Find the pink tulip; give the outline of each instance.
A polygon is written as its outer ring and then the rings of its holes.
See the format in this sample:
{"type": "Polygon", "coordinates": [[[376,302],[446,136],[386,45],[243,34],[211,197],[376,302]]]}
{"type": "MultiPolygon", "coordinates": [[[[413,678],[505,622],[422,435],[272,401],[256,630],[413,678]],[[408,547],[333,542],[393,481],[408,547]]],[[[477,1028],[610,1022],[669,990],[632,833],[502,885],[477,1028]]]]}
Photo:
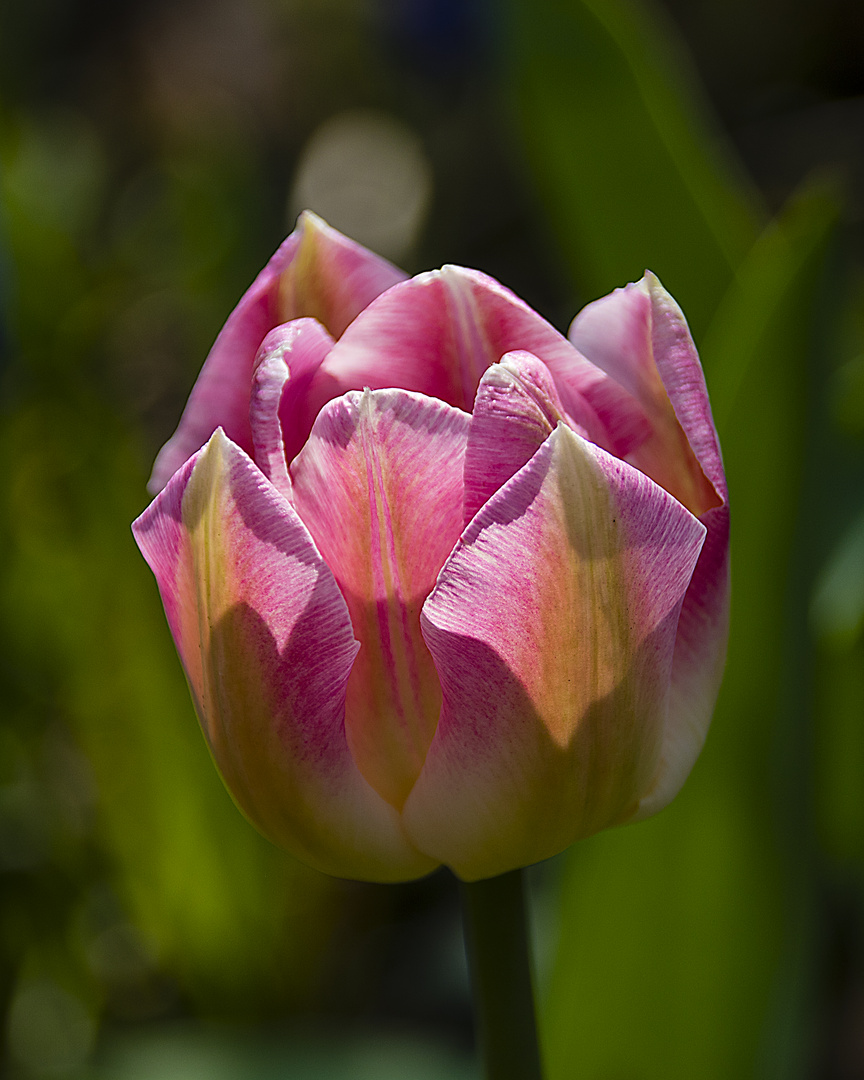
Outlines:
{"type": "Polygon", "coordinates": [[[702,372],[683,314],[652,274],[589,305],[576,317],[567,340],[508,290],[479,272],[452,266],[410,278],[306,213],[227,321],[202,371],[177,431],[159,455],[154,471],[155,500],[133,526],[137,542],[152,569],[212,755],[239,807],[264,834],[305,862],[336,875],[382,881],[413,879],[444,863],[467,881],[487,877],[552,856],[580,837],[655,813],[676,795],[701,750],[721,676],[728,631],[728,494],[702,372]]]}

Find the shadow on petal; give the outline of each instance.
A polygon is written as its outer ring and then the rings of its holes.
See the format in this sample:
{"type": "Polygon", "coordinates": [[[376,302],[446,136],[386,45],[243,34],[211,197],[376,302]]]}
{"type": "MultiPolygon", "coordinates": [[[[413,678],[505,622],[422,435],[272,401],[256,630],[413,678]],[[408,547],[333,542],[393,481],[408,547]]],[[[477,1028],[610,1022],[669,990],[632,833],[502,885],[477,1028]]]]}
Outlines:
{"type": "Polygon", "coordinates": [[[444,700],[441,720],[421,774],[404,808],[405,825],[414,844],[448,865],[466,881],[488,877],[553,856],[577,840],[634,817],[641,797],[655,785],[668,702],[669,682],[677,619],[674,611],[637,647],[611,689],[584,705],[584,681],[590,681],[595,660],[590,651],[571,657],[572,673],[567,684],[556,687],[562,713],[549,716],[548,703],[537,702],[493,647],[464,635],[447,633],[437,642],[436,655],[446,650],[446,663],[441,672],[444,700]]]}
{"type": "Polygon", "coordinates": [[[274,842],[314,867],[337,875],[377,881],[409,880],[429,872],[437,864],[416,852],[406,840],[398,814],[372,790],[356,769],[345,739],[344,718],[345,687],[356,650],[334,637],[334,628],[319,616],[324,598],[315,593],[323,587],[320,579],[281,649],[266,620],[246,602],[230,608],[212,629],[208,661],[209,697],[206,726],[213,755],[231,793],[247,817],[274,842]]]}

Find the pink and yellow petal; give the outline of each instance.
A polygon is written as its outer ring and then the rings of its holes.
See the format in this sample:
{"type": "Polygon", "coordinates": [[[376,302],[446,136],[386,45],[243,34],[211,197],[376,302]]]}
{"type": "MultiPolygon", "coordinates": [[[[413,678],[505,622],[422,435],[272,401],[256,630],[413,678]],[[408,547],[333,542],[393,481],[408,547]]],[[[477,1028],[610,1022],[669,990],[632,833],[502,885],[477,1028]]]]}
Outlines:
{"type": "Polygon", "coordinates": [[[730,521],[726,478],[702,369],[683,312],[653,274],[644,275],[652,307],[652,350],[659,372],[682,429],[705,476],[716,494],[715,503],[698,516],[709,532],[682,606],[673,665],[670,704],[656,786],[640,808],[640,816],[647,816],[668,803],[680,789],[705,741],[723,673],[728,635],[730,579],[729,568],[730,521]]]}
{"type": "Polygon", "coordinates": [[[324,407],[304,448],[291,468],[295,505],[343,592],[361,648],[348,682],[346,720],[347,741],[363,775],[388,803],[400,808],[419,773],[439,718],[441,685],[419,627],[419,612],[462,528],[462,472],[469,417],[442,402],[400,390],[352,392],[324,407]]]}
{"type": "Polygon", "coordinates": [[[679,791],[690,772],[704,744],[715,706],[725,666],[729,624],[729,511],[726,505],[708,510],[700,519],[707,529],[706,539],[681,609],[671,676],[670,699],[658,766],[653,784],[642,800],[636,819],[649,817],[667,805],[679,791]]]}
{"type": "Polygon", "coordinates": [[[574,319],[569,332],[570,341],[594,363],[637,398],[650,424],[650,434],[641,444],[622,456],[665,488],[697,516],[721,502],[724,495],[713,486],[722,476],[722,468],[716,470],[719,454],[698,357],[682,313],[653,275],[647,275],[639,282],[617,290],[585,307],[574,319]],[[713,441],[713,456],[700,460],[713,441]]]}
{"type": "Polygon", "coordinates": [[[247,452],[253,451],[249,422],[250,389],[257,348],[272,328],[297,318],[314,317],[335,337],[378,295],[406,276],[397,268],[338,233],[310,212],[303,213],[294,229],[246,292],[223,327],[194,386],[178,428],[157,456],[149,486],[154,495],[165,485],[172,474],[221,426],[229,437],[247,452]]]}
{"type": "Polygon", "coordinates": [[[530,353],[517,351],[505,355],[500,362],[489,367],[481,378],[474,405],[465,456],[464,483],[465,519],[466,525],[494,493],[527,463],[565,415],[550,372],[546,366],[530,353]]]}
{"type": "Polygon", "coordinates": [[[711,505],[726,503],[728,495],[720,449],[702,369],[686,320],[679,306],[654,275],[646,272],[643,282],[651,303],[651,350],[662,382],[683,431],[705,477],[716,493],[711,505]]]}
{"type": "Polygon", "coordinates": [[[279,307],[285,321],[303,316],[312,317],[322,324],[333,337],[338,339],[353,320],[377,297],[406,277],[405,273],[387,261],[332,228],[311,211],[304,211],[298,220],[296,231],[301,236],[294,259],[279,278],[278,289],[279,307]]]}
{"type": "Polygon", "coordinates": [[[182,468],[134,526],[135,536],[158,581],[172,633],[186,671],[204,733],[228,789],[247,817],[270,839],[309,864],[332,874],[381,881],[405,880],[423,875],[436,865],[408,843],[396,812],[373,791],[354,766],[344,735],[345,689],[357,649],[346,605],[331,574],[295,512],[239,448],[218,431],[203,450],[182,468]]]}
{"type": "Polygon", "coordinates": [[[549,857],[579,838],[634,816],[657,771],[679,611],[706,532],[689,512],[643,474],[622,463],[560,424],[528,464],[480,510],[443,570],[423,610],[423,631],[444,689],[442,715],[422,772],[402,811],[407,831],[415,844],[471,881],[549,857]]]}
{"type": "Polygon", "coordinates": [[[637,396],[654,426],[654,435],[629,459],[682,500],[704,523],[709,532],[681,610],[671,682],[671,699],[657,775],[651,793],[645,797],[639,817],[649,816],[671,800],[686,778],[704,742],[722,676],[728,630],[729,580],[729,512],[726,480],[701,365],[683,313],[653,274],[647,273],[642,280],[589,305],[575,319],[569,335],[579,349],[637,396]]]}

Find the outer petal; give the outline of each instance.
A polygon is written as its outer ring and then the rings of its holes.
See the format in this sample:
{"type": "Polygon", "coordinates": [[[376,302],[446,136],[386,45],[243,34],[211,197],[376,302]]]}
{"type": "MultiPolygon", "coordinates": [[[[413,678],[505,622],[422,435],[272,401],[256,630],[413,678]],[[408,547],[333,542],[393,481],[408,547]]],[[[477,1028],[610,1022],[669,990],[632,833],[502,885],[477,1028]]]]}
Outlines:
{"type": "Polygon", "coordinates": [[[531,461],[481,509],[443,570],[423,612],[423,631],[441,677],[444,699],[441,719],[423,769],[402,813],[413,842],[469,880],[497,874],[557,853],[576,839],[633,817],[657,766],[679,610],[706,532],[702,524],[651,480],[559,425],[531,461]]]}
{"type": "Polygon", "coordinates": [[[569,332],[571,341],[595,363],[638,398],[652,426],[652,436],[628,456],[628,460],[653,478],[698,516],[721,501],[697,454],[697,447],[691,446],[674,398],[683,396],[693,406],[693,386],[685,387],[698,373],[704,405],[694,435],[704,451],[708,449],[705,427],[713,434],[714,454],[719,462],[719,454],[698,359],[683,316],[653,276],[646,275],[639,283],[629,285],[589,305],[574,319],[569,332]],[[676,308],[678,325],[674,330],[667,317],[663,341],[655,342],[654,314],[661,295],[676,308]],[[675,358],[666,354],[676,351],[674,337],[679,337],[678,346],[684,346],[684,336],[689,346],[685,372],[681,369],[682,356],[675,358]],[[664,376],[664,366],[672,377],[670,386],[664,376]]]}
{"type": "Polygon", "coordinates": [[[249,421],[250,390],[254,361],[260,344],[270,329],[296,318],[312,316],[322,323],[333,336],[337,336],[375,297],[406,276],[397,268],[338,233],[310,212],[303,213],[297,225],[238,304],[221,331],[194,386],[177,430],[160,452],[155,463],[149,487],[156,494],[173,474],[209,437],[221,425],[231,439],[251,453],[252,443],[249,421]]]}
{"type": "Polygon", "coordinates": [[[407,842],[397,814],[370,788],[353,763],[343,732],[345,689],[357,648],[344,600],[298,516],[243,453],[218,430],[204,450],[185,465],[133,527],[137,541],[156,576],[167,615],[210,749],[231,793],[248,818],[273,841],[315,867],[334,874],[381,881],[412,879],[435,866],[407,842]]]}
{"type": "Polygon", "coordinates": [[[704,742],[722,676],[728,632],[729,569],[729,516],[726,480],[701,365],[682,311],[652,273],[588,306],[575,319],[569,334],[576,346],[638,397],[654,427],[654,436],[628,458],[688,505],[706,526],[709,533],[682,608],[672,676],[671,700],[662,753],[652,792],[644,799],[639,816],[646,817],[666,805],[680,789],[704,742]]]}
{"type": "Polygon", "coordinates": [[[360,770],[374,788],[395,807],[400,808],[419,773],[437,725],[441,698],[439,680],[420,631],[419,612],[462,528],[462,471],[469,416],[438,401],[399,390],[347,394],[322,410],[308,442],[292,467],[295,505],[342,589],[361,648],[348,685],[346,724],[348,742],[360,770]]]}
{"type": "Polygon", "coordinates": [[[447,265],[440,270],[422,274],[389,290],[363,312],[339,341],[321,368],[321,376],[330,375],[338,393],[351,388],[399,386],[436,397],[460,408],[470,410],[483,371],[509,351],[526,349],[545,363],[552,372],[566,410],[594,441],[622,457],[645,438],[650,431],[640,406],[628,392],[586,360],[556,330],[507,289],[480,272],[447,265]]]}

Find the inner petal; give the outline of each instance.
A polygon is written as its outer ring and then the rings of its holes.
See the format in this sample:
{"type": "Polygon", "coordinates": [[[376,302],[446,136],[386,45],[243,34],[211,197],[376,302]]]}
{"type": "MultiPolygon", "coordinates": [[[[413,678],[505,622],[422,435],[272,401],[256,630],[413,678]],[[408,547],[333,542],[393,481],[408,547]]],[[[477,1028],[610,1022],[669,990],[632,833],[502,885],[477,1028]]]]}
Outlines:
{"type": "Polygon", "coordinates": [[[319,408],[329,396],[364,386],[375,388],[398,386],[436,397],[466,411],[471,408],[482,373],[512,350],[528,350],[550,369],[565,409],[591,440],[622,457],[645,439],[650,429],[639,403],[628,391],[591,363],[554,328],[506,288],[480,272],[455,266],[446,266],[394,286],[368,306],[346,330],[324,362],[312,390],[319,408]]]}
{"type": "Polygon", "coordinates": [[[400,810],[419,774],[438,723],[442,695],[435,667],[420,630],[420,610],[462,529],[463,467],[470,417],[456,408],[415,393],[390,389],[349,393],[323,407],[306,445],[290,467],[295,505],[346,598],[355,634],[362,645],[348,682],[346,716],[347,741],[361,774],[387,801],[400,810]]]}
{"type": "Polygon", "coordinates": [[[283,432],[293,439],[296,425],[291,404],[304,395],[312,378],[333,344],[333,339],[315,319],[303,318],[277,327],[266,336],[256,358],[252,381],[249,418],[256,464],[280,492],[291,499],[290,482],[287,470],[286,445],[283,432]]]}
{"type": "Polygon", "coordinates": [[[488,368],[481,378],[475,401],[465,458],[464,516],[466,525],[492,495],[529,461],[560,421],[577,428],[566,416],[551,375],[545,365],[530,353],[521,351],[506,354],[501,362],[488,368]]]}

